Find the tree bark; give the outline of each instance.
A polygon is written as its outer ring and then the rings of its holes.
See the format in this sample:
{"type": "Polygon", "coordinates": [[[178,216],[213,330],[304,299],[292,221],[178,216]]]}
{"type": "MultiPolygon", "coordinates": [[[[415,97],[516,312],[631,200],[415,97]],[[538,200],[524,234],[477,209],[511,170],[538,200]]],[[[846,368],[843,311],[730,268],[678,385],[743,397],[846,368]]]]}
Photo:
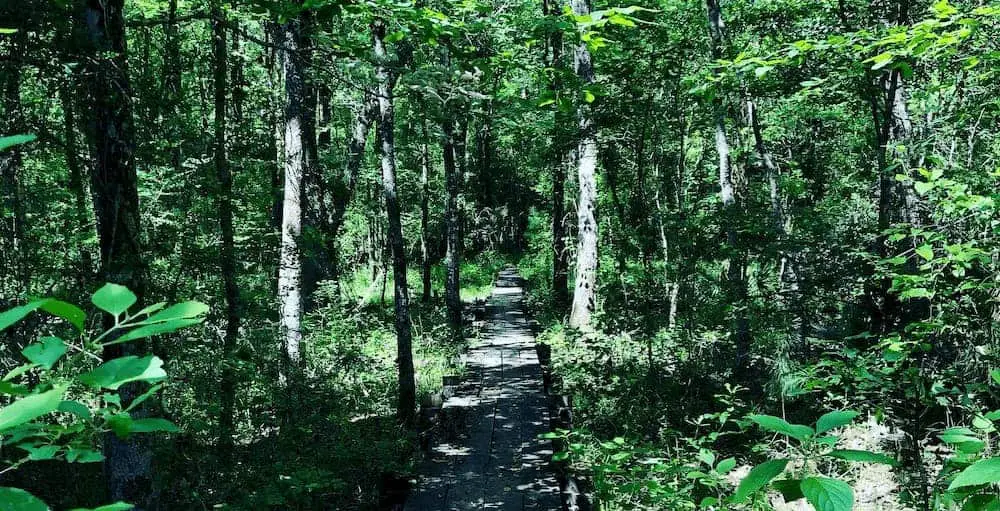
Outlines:
{"type": "Polygon", "coordinates": [[[303,185],[306,164],[304,124],[307,118],[304,112],[306,107],[304,62],[296,53],[301,40],[302,18],[294,18],[283,24],[284,39],[283,72],[285,87],[284,145],[284,187],[282,207],[281,245],[278,284],[278,295],[280,306],[280,333],[282,340],[283,364],[281,378],[285,388],[290,387],[303,362],[300,347],[302,339],[301,325],[302,309],[302,262],[300,245],[303,221],[303,185]]]}
{"type": "MultiPolygon", "coordinates": [[[[554,126],[550,149],[550,165],[552,165],[552,188],[551,192],[552,210],[551,226],[552,238],[552,298],[554,306],[563,315],[570,305],[568,285],[569,262],[566,247],[565,212],[565,189],[566,173],[565,162],[566,152],[562,135],[564,122],[559,105],[562,91],[561,60],[563,41],[561,30],[553,29],[550,34],[548,45],[549,60],[548,65],[551,69],[552,77],[549,87],[556,106],[554,114],[554,126]]],[[[551,0],[543,0],[543,14],[548,17],[558,15],[551,0]]]]}
{"type": "MultiPolygon", "coordinates": [[[[329,187],[332,205],[328,209],[331,218],[325,223],[325,233],[324,240],[327,245],[326,249],[331,255],[332,264],[336,264],[337,258],[336,246],[347,209],[355,193],[358,176],[364,157],[366,144],[371,126],[378,114],[378,104],[375,97],[366,95],[355,116],[353,127],[347,136],[345,164],[343,171],[339,179],[335,179],[333,184],[329,187]]],[[[339,293],[340,285],[339,281],[340,277],[334,270],[332,275],[339,293]]]]}
{"type": "MultiPolygon", "coordinates": [[[[578,222],[578,233],[576,275],[576,281],[569,323],[570,327],[585,330],[592,328],[591,317],[596,307],[598,258],[597,190],[596,167],[598,153],[595,127],[589,105],[582,102],[578,108],[579,133],[578,156],[578,176],[579,192],[577,218],[578,222]]],[[[594,73],[590,53],[586,43],[581,41],[576,47],[574,57],[574,68],[581,82],[586,86],[594,83],[594,73]]],[[[571,0],[570,4],[574,14],[578,16],[587,16],[591,10],[586,0],[571,0]]]]}
{"type": "Polygon", "coordinates": [[[78,279],[82,289],[92,280],[94,273],[94,263],[90,249],[82,240],[87,239],[86,233],[91,231],[90,215],[87,203],[87,196],[84,179],[86,173],[78,155],[76,108],[71,89],[76,84],[75,75],[68,76],[69,86],[60,87],[60,101],[63,108],[64,116],[63,121],[64,151],[69,177],[69,187],[74,199],[76,229],[78,233],[80,258],[78,272],[78,279]]]}
{"type": "MultiPolygon", "coordinates": [[[[125,0],[88,0],[84,9],[92,54],[88,73],[93,100],[92,139],[94,166],[91,178],[101,259],[101,275],[104,280],[126,286],[136,294],[141,305],[146,283],[141,236],[139,201],[134,154],[134,130],[123,11],[125,0]]],[[[111,499],[131,502],[139,510],[149,508],[155,499],[149,446],[140,434],[123,441],[110,433],[105,438],[105,471],[111,499]]],[[[132,342],[106,347],[103,358],[108,359],[124,355],[133,350],[132,342]]],[[[122,388],[123,403],[127,403],[138,394],[134,385],[122,388]]]]}
{"type": "Polygon", "coordinates": [[[429,183],[430,157],[428,143],[428,134],[426,118],[422,122],[421,159],[421,201],[420,205],[421,219],[422,296],[422,303],[430,303],[432,296],[432,268],[429,244],[429,210],[430,188],[429,183]]]}
{"type": "Polygon", "coordinates": [[[180,56],[180,43],[177,22],[177,0],[169,0],[168,4],[167,23],[164,28],[165,33],[164,72],[163,86],[167,128],[165,132],[169,149],[169,162],[175,172],[180,173],[182,161],[181,125],[182,121],[180,110],[182,94],[182,82],[180,56]]]}
{"type": "MultiPolygon", "coordinates": [[[[750,368],[750,358],[751,340],[749,329],[749,322],[746,312],[747,287],[746,280],[746,254],[741,246],[738,223],[740,219],[739,188],[741,183],[736,169],[730,160],[730,147],[726,130],[726,106],[719,90],[713,102],[715,113],[715,145],[719,160],[719,172],[720,194],[722,202],[721,222],[725,230],[727,247],[729,254],[726,269],[725,283],[727,299],[732,309],[733,318],[732,337],[736,352],[734,363],[734,371],[740,379],[747,379],[750,368]]],[[[725,38],[724,26],[719,0],[707,0],[707,4],[712,56],[716,60],[722,57],[725,38]]]]}
{"type": "Polygon", "coordinates": [[[240,324],[239,301],[239,291],[237,282],[234,239],[232,177],[227,157],[227,87],[228,55],[225,13],[221,7],[220,0],[214,0],[211,5],[213,18],[212,27],[214,71],[214,163],[217,181],[216,199],[220,230],[220,242],[219,263],[226,305],[221,384],[220,388],[219,453],[225,470],[231,470],[235,429],[234,410],[236,385],[233,358],[236,350],[240,324]]]}
{"type": "Polygon", "coordinates": [[[460,231],[460,215],[458,201],[461,175],[461,171],[457,165],[459,149],[456,136],[454,123],[450,112],[446,112],[443,127],[444,137],[443,146],[443,162],[447,197],[445,212],[446,234],[446,247],[445,266],[446,273],[445,292],[448,321],[454,336],[460,336],[462,327],[462,306],[460,294],[461,236],[460,231]]]}
{"type": "Polygon", "coordinates": [[[373,44],[378,90],[379,119],[378,128],[384,199],[388,222],[389,237],[391,249],[394,282],[395,326],[397,337],[398,384],[399,390],[397,414],[401,423],[412,427],[416,406],[416,393],[412,349],[412,338],[409,308],[409,295],[406,272],[407,264],[396,185],[396,166],[394,140],[394,113],[393,82],[384,41],[386,28],[384,20],[378,19],[372,23],[373,44]]]}
{"type": "MultiPolygon", "coordinates": [[[[27,252],[25,245],[25,214],[21,196],[21,187],[22,155],[19,145],[0,152],[0,196],[3,202],[3,209],[9,213],[9,218],[2,218],[4,240],[3,265],[0,269],[14,278],[6,279],[0,290],[10,297],[15,297],[28,292],[30,277],[28,273],[27,252]],[[5,289],[8,282],[13,285],[14,289],[5,289]]],[[[5,131],[7,135],[20,134],[24,127],[22,116],[21,87],[21,73],[18,62],[8,62],[3,65],[4,77],[2,85],[5,131]]],[[[21,37],[15,37],[13,43],[15,52],[21,52],[21,37]]]]}

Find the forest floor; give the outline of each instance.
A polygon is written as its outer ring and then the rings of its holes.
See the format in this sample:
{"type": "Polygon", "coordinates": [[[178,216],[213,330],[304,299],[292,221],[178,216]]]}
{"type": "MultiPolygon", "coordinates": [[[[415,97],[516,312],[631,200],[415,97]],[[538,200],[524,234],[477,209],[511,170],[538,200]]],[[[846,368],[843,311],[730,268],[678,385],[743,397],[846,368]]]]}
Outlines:
{"type": "Polygon", "coordinates": [[[550,430],[540,364],[536,353],[534,337],[525,313],[522,280],[514,269],[502,271],[487,305],[487,322],[478,343],[474,343],[465,356],[466,374],[458,388],[444,401],[434,442],[419,468],[420,479],[404,507],[407,511],[497,510],[556,510],[561,508],[558,484],[548,464],[552,453],[550,442],[537,436],[550,430]]]}

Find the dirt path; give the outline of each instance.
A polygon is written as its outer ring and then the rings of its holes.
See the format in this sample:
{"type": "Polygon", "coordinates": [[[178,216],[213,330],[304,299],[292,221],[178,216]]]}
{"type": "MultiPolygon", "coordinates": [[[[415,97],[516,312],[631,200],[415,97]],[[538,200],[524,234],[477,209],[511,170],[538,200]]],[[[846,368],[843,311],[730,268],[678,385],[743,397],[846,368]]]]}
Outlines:
{"type": "Polygon", "coordinates": [[[497,510],[557,510],[561,507],[556,479],[547,466],[552,453],[550,442],[537,439],[538,435],[549,430],[549,422],[539,363],[536,355],[533,336],[524,314],[522,280],[513,269],[501,273],[487,307],[488,321],[480,343],[471,348],[466,356],[467,370],[465,379],[454,395],[446,400],[442,408],[442,431],[420,468],[421,478],[404,506],[407,511],[497,510]]]}

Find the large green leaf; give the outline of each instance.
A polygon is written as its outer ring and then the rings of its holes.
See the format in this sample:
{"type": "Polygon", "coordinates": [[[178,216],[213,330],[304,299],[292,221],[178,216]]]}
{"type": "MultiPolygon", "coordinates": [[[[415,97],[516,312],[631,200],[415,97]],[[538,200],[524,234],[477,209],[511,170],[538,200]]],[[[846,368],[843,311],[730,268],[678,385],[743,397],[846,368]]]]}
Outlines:
{"type": "Polygon", "coordinates": [[[783,419],[774,416],[757,414],[749,416],[751,420],[759,425],[763,429],[787,435],[800,441],[804,441],[814,434],[813,428],[808,426],[789,423],[783,419]]]}
{"type": "Polygon", "coordinates": [[[947,489],[952,490],[960,488],[1000,482],[1000,457],[981,460],[971,465],[958,474],[947,489]]]}
{"type": "Polygon", "coordinates": [[[893,458],[887,455],[860,450],[851,450],[837,449],[827,454],[830,456],[842,460],[856,462],[877,463],[895,466],[899,463],[893,458]]]}
{"type": "Polygon", "coordinates": [[[26,316],[44,305],[49,300],[36,300],[24,305],[10,309],[0,314],[0,331],[1,331],[12,325],[26,316]]]}
{"type": "Polygon", "coordinates": [[[79,376],[80,381],[94,387],[101,387],[116,390],[122,385],[134,381],[143,381],[151,383],[165,379],[167,375],[162,368],[162,360],[154,356],[148,356],[140,358],[135,356],[128,356],[111,360],[89,372],[79,376]]]}
{"type": "Polygon", "coordinates": [[[42,309],[49,313],[65,320],[77,328],[81,333],[84,329],[84,325],[86,317],[85,312],[75,305],[62,301],[53,299],[49,299],[42,305],[42,309]]]}
{"type": "Polygon", "coordinates": [[[773,479],[783,472],[789,461],[788,459],[777,459],[767,461],[753,468],[740,483],[733,497],[734,503],[740,503],[746,500],[749,496],[767,485],[773,479]]]}
{"type": "Polygon", "coordinates": [[[75,508],[70,511],[128,511],[134,509],[133,505],[123,502],[116,502],[118,503],[110,504],[106,505],[95,508],[75,508]]]}
{"type": "Polygon", "coordinates": [[[41,416],[57,410],[67,387],[58,387],[45,392],[28,396],[14,402],[0,410],[0,432],[31,421],[41,416]]]}
{"type": "Polygon", "coordinates": [[[92,295],[92,303],[99,308],[115,316],[117,316],[126,311],[137,301],[137,297],[127,288],[118,284],[108,283],[92,295]]]}
{"type": "Polygon", "coordinates": [[[804,496],[816,511],[851,511],[854,503],[854,496],[852,488],[845,482],[831,478],[821,477],[810,477],[803,480],[800,487],[804,496]]]}
{"type": "Polygon", "coordinates": [[[122,413],[114,416],[108,420],[108,424],[112,431],[120,438],[126,438],[132,434],[141,433],[166,432],[175,432],[179,431],[176,425],[166,419],[158,418],[133,419],[126,413],[122,413]]]}
{"type": "Polygon", "coordinates": [[[34,135],[27,134],[29,135],[17,135],[4,137],[0,137],[0,151],[3,151],[13,146],[28,143],[34,141],[37,137],[34,135]]]}
{"type": "Polygon", "coordinates": [[[800,499],[804,498],[801,488],[801,480],[795,479],[785,479],[781,480],[778,480],[771,483],[772,487],[781,494],[786,503],[790,503],[800,499]]]}
{"type": "Polygon", "coordinates": [[[31,344],[22,350],[22,355],[31,362],[49,369],[66,353],[67,349],[65,342],[57,337],[42,337],[39,342],[31,344]]]}
{"type": "Polygon", "coordinates": [[[75,508],[70,511],[128,511],[134,509],[133,505],[123,502],[116,502],[118,503],[110,504],[106,505],[95,508],[75,508]]]}
{"type": "Polygon", "coordinates": [[[852,411],[834,411],[823,415],[818,419],[816,427],[816,433],[821,434],[836,428],[844,426],[848,424],[858,416],[858,412],[852,411]]]}
{"type": "Polygon", "coordinates": [[[88,407],[78,401],[68,400],[63,400],[58,407],[58,411],[72,414],[82,419],[87,420],[91,419],[92,415],[88,407]]]}
{"type": "Polygon", "coordinates": [[[164,322],[172,320],[194,318],[203,316],[209,311],[209,307],[203,303],[195,301],[189,301],[174,305],[159,312],[136,324],[139,325],[144,325],[164,322]]]}
{"type": "Polygon", "coordinates": [[[0,487],[0,508],[4,511],[49,511],[50,508],[42,501],[30,493],[22,489],[9,487],[0,487]]]}
{"type": "Polygon", "coordinates": [[[158,323],[145,325],[131,330],[120,336],[104,344],[111,345],[135,340],[161,334],[170,333],[183,328],[203,322],[205,318],[189,318],[187,319],[174,319],[158,323]]]}

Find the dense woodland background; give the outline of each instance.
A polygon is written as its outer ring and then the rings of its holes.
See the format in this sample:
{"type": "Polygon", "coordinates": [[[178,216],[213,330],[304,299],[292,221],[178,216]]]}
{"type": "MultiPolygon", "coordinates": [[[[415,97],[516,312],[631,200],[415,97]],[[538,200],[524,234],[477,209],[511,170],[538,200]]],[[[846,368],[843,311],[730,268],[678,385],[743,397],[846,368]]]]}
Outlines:
{"type": "Polygon", "coordinates": [[[574,400],[574,431],[551,434],[564,448],[553,462],[569,468],[601,509],[1000,510],[997,427],[1000,411],[1000,227],[997,205],[1000,164],[999,6],[978,1],[832,0],[643,0],[628,3],[497,0],[274,0],[25,0],[0,2],[0,136],[0,154],[0,303],[3,344],[1,509],[19,510],[95,506],[123,500],[142,509],[373,509],[389,507],[397,483],[413,475],[426,407],[477,332],[462,304],[488,295],[497,270],[514,263],[527,280],[540,341],[551,346],[557,389],[574,400]],[[182,306],[137,312],[160,301],[182,306]]]}

